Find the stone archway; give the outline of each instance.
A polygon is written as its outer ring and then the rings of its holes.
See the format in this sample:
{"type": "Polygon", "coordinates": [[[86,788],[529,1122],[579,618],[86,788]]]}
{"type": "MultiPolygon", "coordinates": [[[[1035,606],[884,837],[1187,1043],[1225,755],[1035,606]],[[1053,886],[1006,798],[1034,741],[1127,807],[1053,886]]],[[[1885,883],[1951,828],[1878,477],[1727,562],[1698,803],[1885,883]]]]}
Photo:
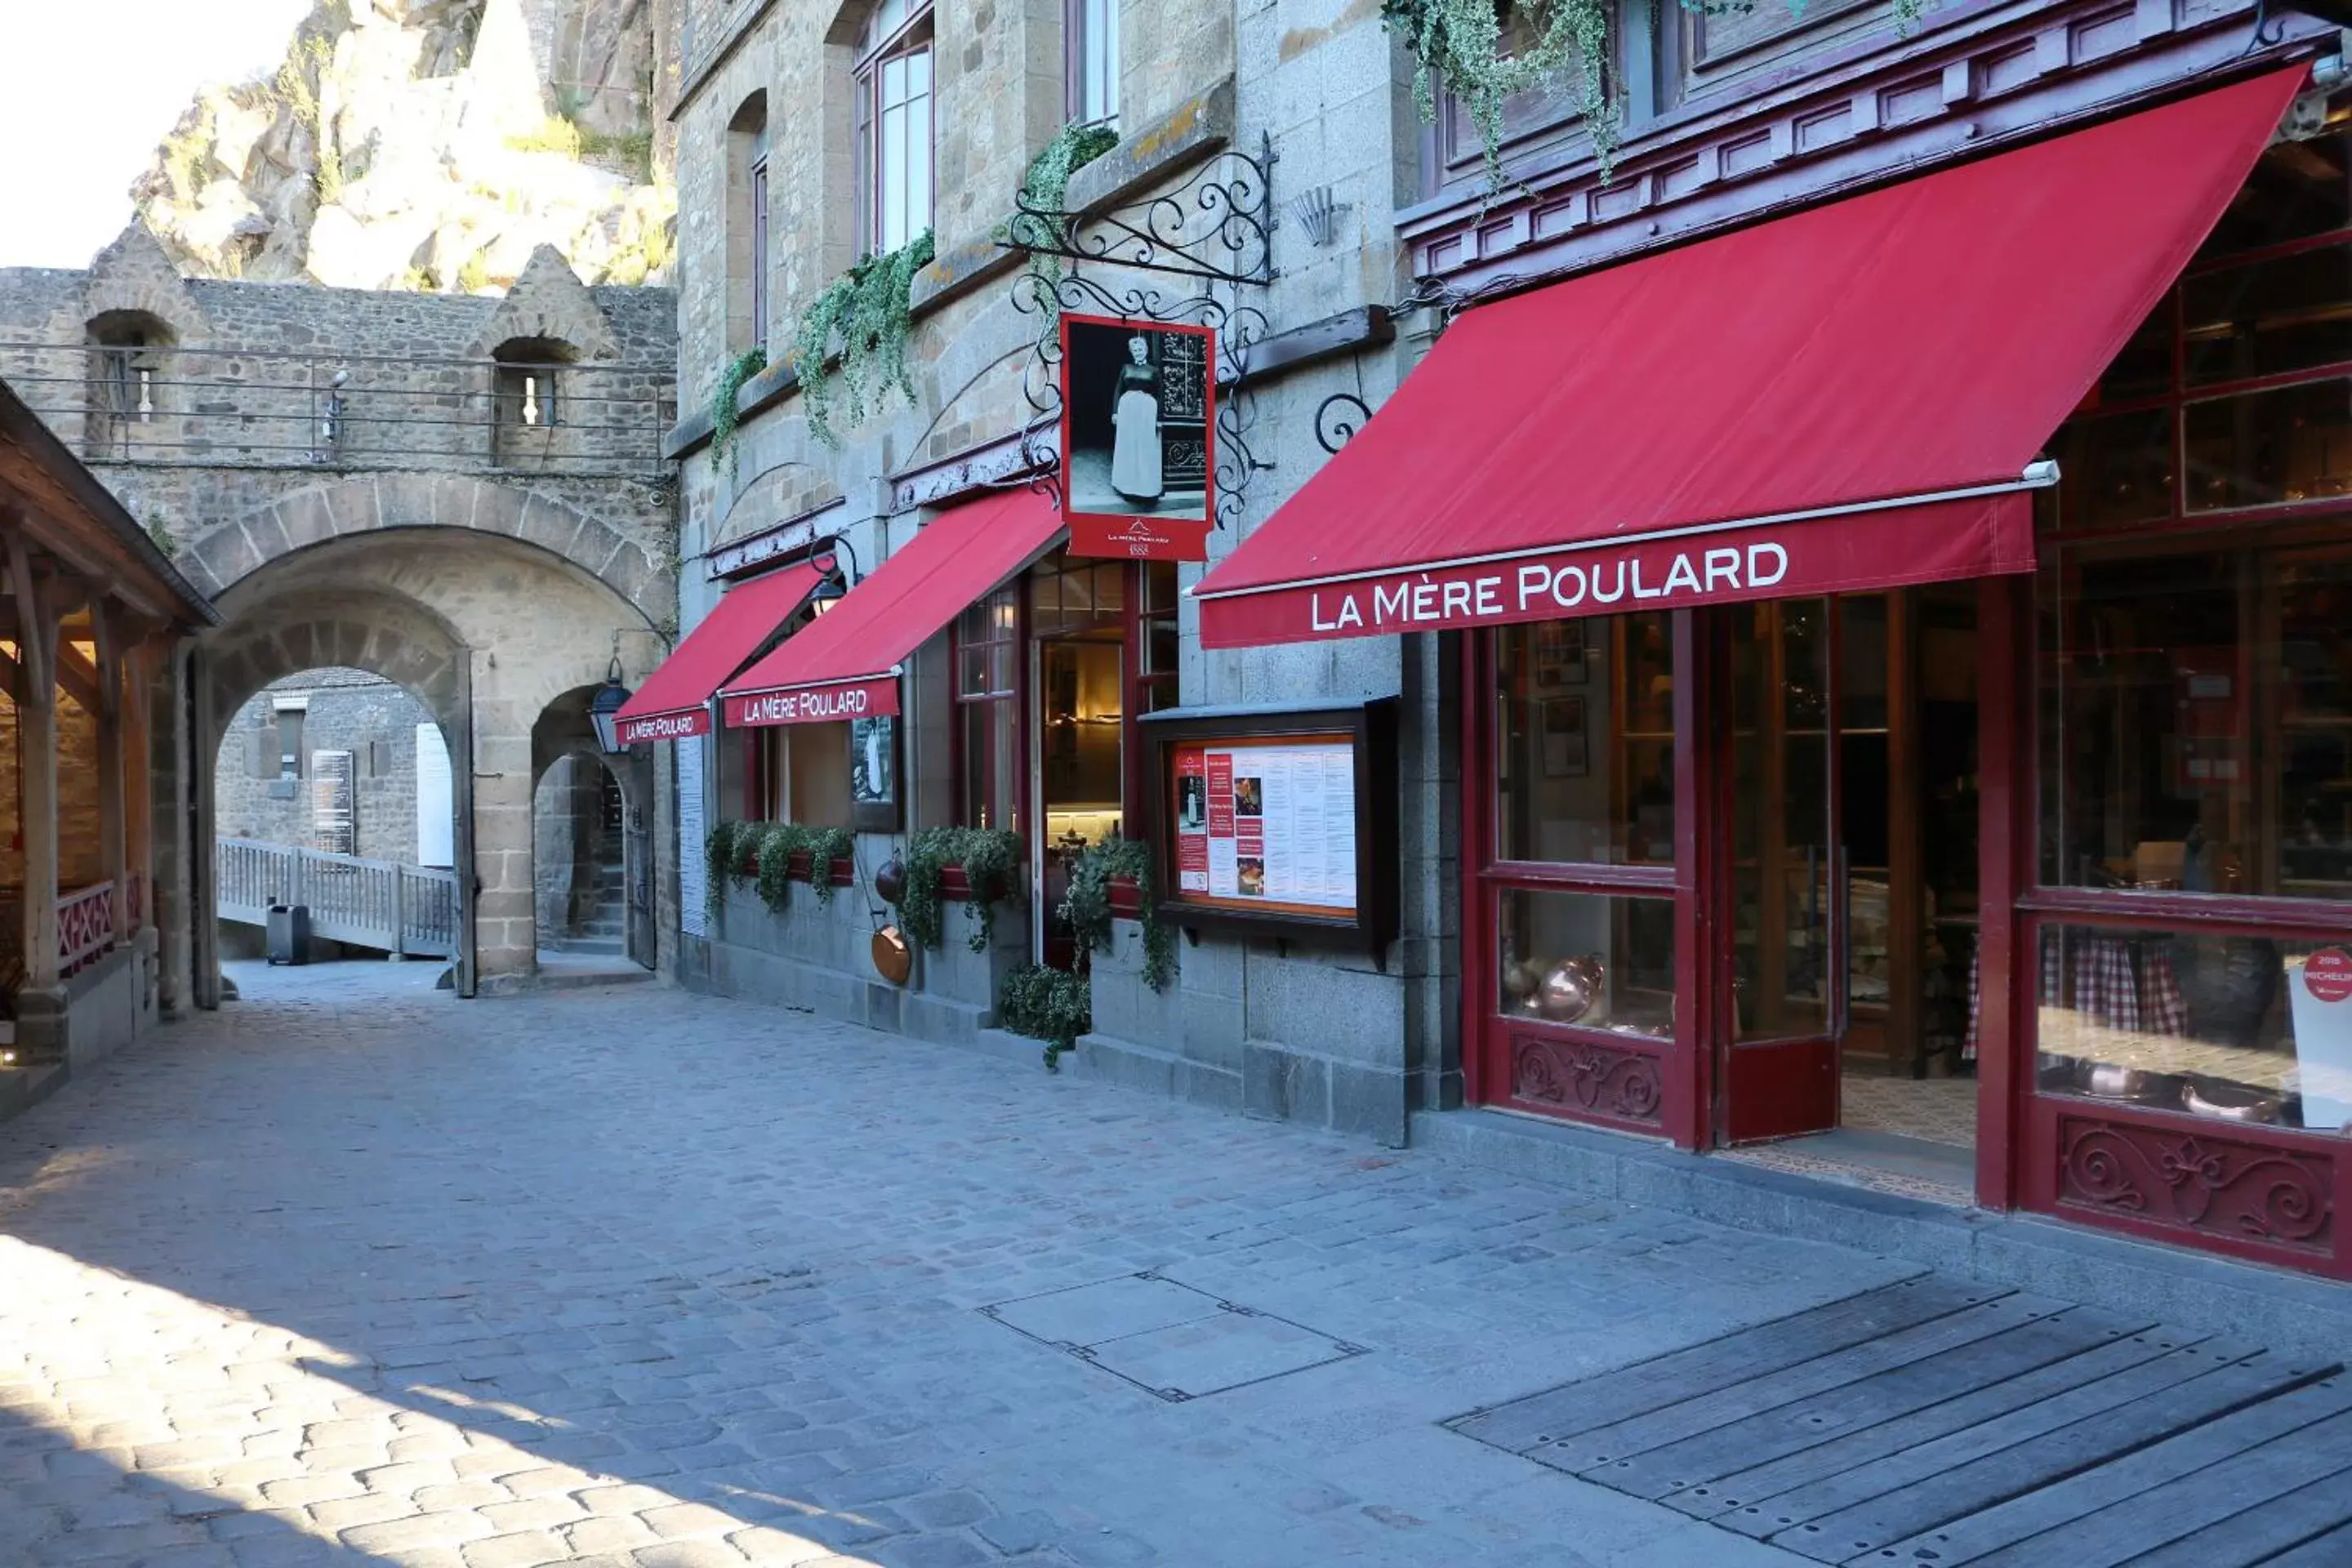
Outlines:
{"type": "Polygon", "coordinates": [[[647,543],[543,490],[458,474],[382,473],[350,475],[288,494],[228,519],[186,541],[176,561],[201,590],[218,599],[265,566],[331,542],[388,531],[427,528],[451,530],[512,540],[543,550],[593,575],[640,613],[647,625],[660,624],[673,613],[675,588],[671,569],[650,551],[647,543]]]}
{"type": "MultiPolygon", "coordinates": [[[[537,942],[531,820],[538,722],[552,705],[600,685],[616,647],[626,675],[641,679],[664,651],[649,616],[607,578],[542,545],[495,531],[384,525],[318,541],[247,572],[218,598],[225,625],[204,643],[204,741],[216,749],[226,715],[273,678],[337,664],[376,673],[415,692],[441,724],[449,747],[457,796],[463,983],[474,974],[493,990],[527,982],[536,968],[537,942]]],[[[650,799],[649,775],[638,798],[650,799]]],[[[584,728],[585,697],[576,704],[584,728]]]]}
{"type": "MultiPolygon", "coordinates": [[[[588,711],[598,687],[583,687],[561,695],[541,711],[532,729],[532,784],[535,815],[541,806],[543,780],[566,763],[593,770],[595,778],[610,777],[619,788],[623,810],[620,863],[625,923],[624,952],[629,959],[649,970],[656,966],[652,828],[655,788],[649,746],[640,745],[616,755],[602,752],[588,711]]],[[[535,876],[544,899],[550,882],[543,868],[535,866],[535,876]]]]}

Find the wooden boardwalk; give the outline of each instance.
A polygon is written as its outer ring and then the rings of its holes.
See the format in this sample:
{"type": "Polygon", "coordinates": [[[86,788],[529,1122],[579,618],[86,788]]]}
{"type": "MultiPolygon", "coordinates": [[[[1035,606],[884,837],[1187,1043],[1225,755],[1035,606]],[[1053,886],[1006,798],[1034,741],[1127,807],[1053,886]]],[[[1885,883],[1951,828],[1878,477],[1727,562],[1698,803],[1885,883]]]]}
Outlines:
{"type": "Polygon", "coordinates": [[[2338,1364],[2294,1363],[2242,1342],[2187,1333],[1988,1285],[1927,1275],[1447,1422],[1454,1430],[1597,1484],[1653,1500],[1826,1564],[2144,1568],[2352,1568],[2352,1381],[2338,1364]]]}

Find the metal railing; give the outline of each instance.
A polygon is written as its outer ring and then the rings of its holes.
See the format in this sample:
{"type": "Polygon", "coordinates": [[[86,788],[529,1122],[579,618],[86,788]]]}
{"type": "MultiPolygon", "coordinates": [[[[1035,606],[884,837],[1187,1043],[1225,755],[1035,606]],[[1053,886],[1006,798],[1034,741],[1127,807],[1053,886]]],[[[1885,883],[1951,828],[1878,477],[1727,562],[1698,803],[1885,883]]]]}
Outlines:
{"type": "Polygon", "coordinates": [[[250,839],[223,837],[217,839],[215,887],[218,919],[265,926],[272,905],[306,905],[310,912],[310,930],[316,936],[399,954],[449,956],[456,952],[457,914],[455,871],[347,856],[250,839]]]}
{"type": "Polygon", "coordinates": [[[673,371],[668,366],[354,354],[296,354],[175,346],[19,343],[0,343],[0,374],[56,432],[90,461],[339,468],[485,468],[582,476],[663,477],[662,440],[677,416],[673,371]]]}

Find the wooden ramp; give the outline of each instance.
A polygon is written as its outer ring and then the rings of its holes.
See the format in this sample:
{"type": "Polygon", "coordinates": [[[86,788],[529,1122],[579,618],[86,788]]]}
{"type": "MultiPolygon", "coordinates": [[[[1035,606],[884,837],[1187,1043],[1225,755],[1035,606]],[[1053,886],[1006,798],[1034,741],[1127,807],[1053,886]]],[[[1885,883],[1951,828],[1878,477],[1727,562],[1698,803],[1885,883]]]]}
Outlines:
{"type": "Polygon", "coordinates": [[[1452,1429],[1586,1480],[1664,1505],[1826,1564],[2070,1568],[2240,1568],[2243,1565],[2352,1568],[2352,1381],[2339,1364],[2292,1363],[2252,1344],[2189,1333],[1983,1284],[1927,1275],[1447,1422],[1452,1429]]]}

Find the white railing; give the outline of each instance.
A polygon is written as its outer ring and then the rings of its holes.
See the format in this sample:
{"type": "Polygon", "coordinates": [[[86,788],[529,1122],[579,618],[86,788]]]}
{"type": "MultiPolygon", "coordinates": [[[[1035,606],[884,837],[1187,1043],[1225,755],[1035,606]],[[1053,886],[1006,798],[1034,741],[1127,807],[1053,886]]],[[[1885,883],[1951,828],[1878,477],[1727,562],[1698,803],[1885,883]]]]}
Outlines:
{"type": "Polygon", "coordinates": [[[456,952],[457,887],[454,871],[333,854],[250,839],[222,837],[216,842],[216,911],[220,919],[266,925],[268,908],[277,904],[309,906],[310,932],[321,938],[379,949],[391,953],[449,956],[456,952]]]}

